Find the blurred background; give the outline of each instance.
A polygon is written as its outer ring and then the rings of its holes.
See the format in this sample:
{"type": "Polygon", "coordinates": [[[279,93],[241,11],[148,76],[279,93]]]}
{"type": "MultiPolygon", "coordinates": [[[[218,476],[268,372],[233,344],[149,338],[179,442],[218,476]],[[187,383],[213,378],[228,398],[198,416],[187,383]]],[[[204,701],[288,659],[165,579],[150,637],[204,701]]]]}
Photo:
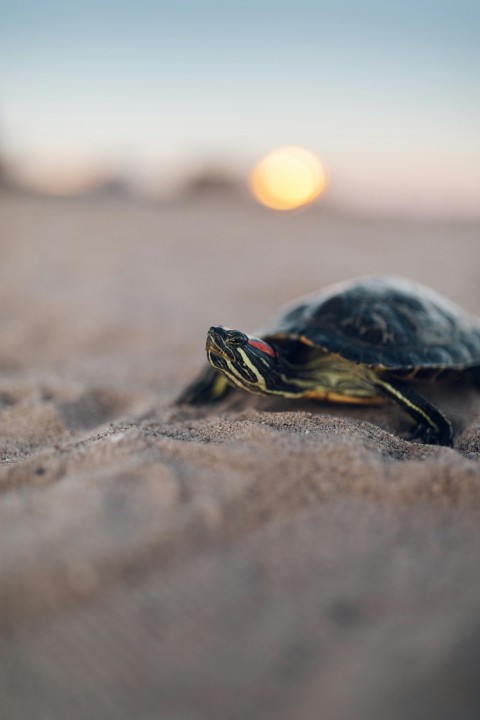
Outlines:
{"type": "Polygon", "coordinates": [[[204,360],[205,330],[214,323],[252,331],[264,324],[281,304],[331,282],[374,271],[403,274],[433,286],[473,311],[480,306],[478,231],[480,218],[480,51],[477,34],[480,11],[477,3],[424,0],[395,4],[380,2],[275,1],[231,3],[183,0],[174,3],[46,0],[40,3],[0,0],[0,129],[3,333],[0,361],[8,369],[46,362],[47,372],[84,374],[92,361],[98,374],[100,352],[115,354],[102,366],[109,382],[114,368],[129,369],[129,382],[138,382],[140,354],[149,380],[169,397],[204,360]]]}
{"type": "Polygon", "coordinates": [[[254,163],[276,146],[299,145],[319,155],[328,166],[331,182],[324,202],[339,208],[359,208],[367,212],[469,218],[480,215],[480,113],[478,28],[480,9],[474,0],[423,0],[393,4],[379,0],[334,2],[301,0],[226,3],[215,0],[166,2],[109,0],[19,2],[1,0],[0,70],[1,74],[0,143],[5,181],[32,191],[56,195],[75,195],[95,190],[156,200],[176,196],[192,178],[205,173],[244,185],[254,163]]]}

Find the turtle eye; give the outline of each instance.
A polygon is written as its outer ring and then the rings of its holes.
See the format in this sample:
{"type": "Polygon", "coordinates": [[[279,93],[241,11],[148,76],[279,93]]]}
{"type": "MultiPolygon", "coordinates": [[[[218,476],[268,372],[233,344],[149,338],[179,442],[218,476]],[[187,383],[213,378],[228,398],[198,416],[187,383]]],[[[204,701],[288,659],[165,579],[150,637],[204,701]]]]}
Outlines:
{"type": "Polygon", "coordinates": [[[235,346],[240,346],[244,344],[247,340],[247,338],[245,334],[239,332],[235,332],[235,333],[230,334],[227,339],[227,343],[230,345],[235,346]]]}

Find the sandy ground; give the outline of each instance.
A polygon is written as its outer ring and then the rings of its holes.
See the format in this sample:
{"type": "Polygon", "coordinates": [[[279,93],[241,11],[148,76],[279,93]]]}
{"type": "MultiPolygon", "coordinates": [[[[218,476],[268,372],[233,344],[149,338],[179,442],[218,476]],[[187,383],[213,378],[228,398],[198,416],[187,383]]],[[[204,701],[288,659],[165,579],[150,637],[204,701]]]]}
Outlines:
{"type": "Polygon", "coordinates": [[[43,200],[4,194],[0,199],[1,264],[0,301],[0,713],[1,720],[311,720],[479,719],[480,703],[480,394],[467,380],[425,390],[455,423],[455,449],[424,446],[404,440],[409,421],[393,407],[361,408],[257,399],[237,394],[215,409],[177,408],[171,401],[203,364],[205,332],[214,323],[251,331],[265,323],[280,304],[334,281],[369,273],[393,272],[427,283],[475,313],[480,307],[479,225],[350,217],[315,210],[292,216],[274,215],[234,197],[207,196],[156,208],[104,200],[43,200]]]}

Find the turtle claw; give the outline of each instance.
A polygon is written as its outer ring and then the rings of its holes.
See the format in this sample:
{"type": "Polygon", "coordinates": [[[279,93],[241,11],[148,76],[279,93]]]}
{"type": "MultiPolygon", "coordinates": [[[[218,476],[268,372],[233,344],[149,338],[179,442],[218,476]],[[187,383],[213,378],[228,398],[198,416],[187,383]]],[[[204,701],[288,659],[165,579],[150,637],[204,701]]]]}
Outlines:
{"type": "Polygon", "coordinates": [[[421,440],[423,444],[431,445],[435,445],[447,447],[453,447],[453,441],[451,428],[441,434],[439,432],[435,432],[432,427],[419,424],[417,424],[414,428],[409,437],[410,442],[411,441],[421,440]]]}

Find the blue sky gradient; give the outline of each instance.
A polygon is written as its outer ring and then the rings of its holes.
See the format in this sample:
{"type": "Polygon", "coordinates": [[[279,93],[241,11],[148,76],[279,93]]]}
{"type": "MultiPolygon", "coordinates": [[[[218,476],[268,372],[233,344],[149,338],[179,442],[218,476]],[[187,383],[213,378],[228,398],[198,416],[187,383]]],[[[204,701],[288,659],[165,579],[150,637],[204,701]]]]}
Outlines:
{"type": "Polygon", "coordinates": [[[144,179],[163,178],[164,182],[201,163],[219,162],[245,173],[257,158],[279,144],[301,144],[325,158],[332,175],[332,198],[366,207],[472,215],[480,211],[480,4],[476,2],[314,2],[233,2],[110,2],[76,2],[45,0],[41,3],[0,0],[0,146],[11,160],[28,172],[66,164],[105,164],[144,179]]]}

